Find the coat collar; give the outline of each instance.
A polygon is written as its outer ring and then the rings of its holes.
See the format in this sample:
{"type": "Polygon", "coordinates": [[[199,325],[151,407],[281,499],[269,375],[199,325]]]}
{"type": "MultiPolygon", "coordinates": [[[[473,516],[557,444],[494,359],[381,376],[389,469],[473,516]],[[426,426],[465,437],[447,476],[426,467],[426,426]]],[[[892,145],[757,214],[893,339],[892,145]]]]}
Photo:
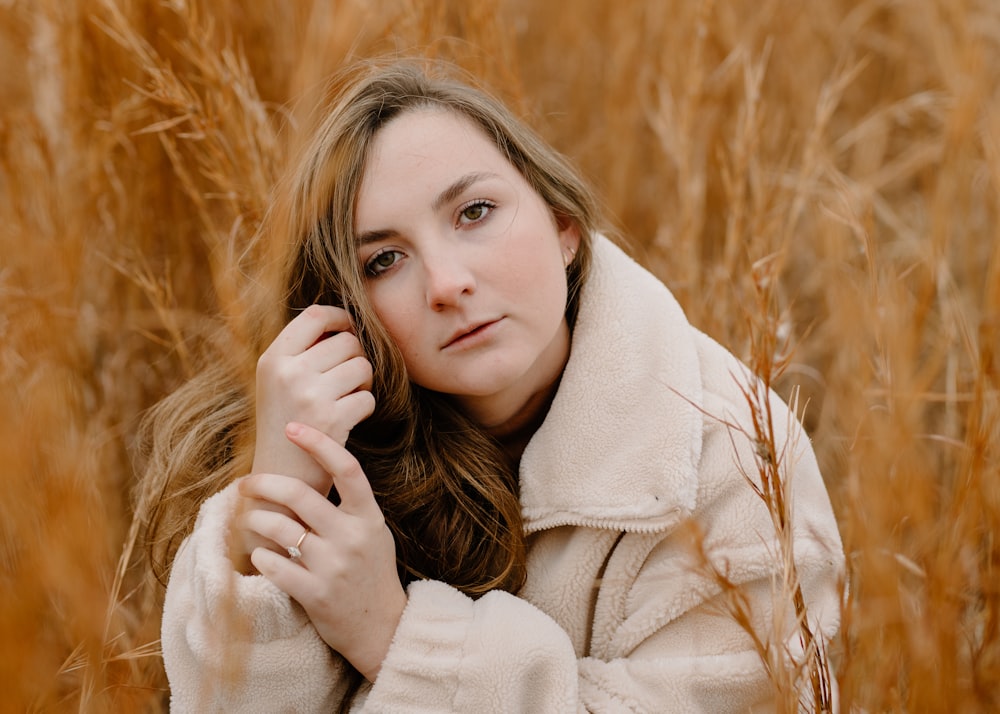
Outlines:
{"type": "Polygon", "coordinates": [[[583,289],[568,362],[546,419],[525,449],[519,470],[522,508],[526,533],[563,525],[574,525],[650,532],[668,529],[694,510],[702,435],[700,368],[693,330],[668,288],[602,236],[594,236],[592,270],[583,289]]]}

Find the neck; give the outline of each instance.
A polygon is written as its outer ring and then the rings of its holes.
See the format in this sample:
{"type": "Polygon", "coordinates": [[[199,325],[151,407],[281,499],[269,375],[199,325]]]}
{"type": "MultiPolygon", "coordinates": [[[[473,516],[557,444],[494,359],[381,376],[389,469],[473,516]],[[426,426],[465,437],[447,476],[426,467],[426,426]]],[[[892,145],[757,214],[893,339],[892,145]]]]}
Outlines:
{"type": "Polygon", "coordinates": [[[505,421],[486,430],[499,442],[512,466],[516,467],[527,444],[544,420],[558,387],[558,379],[545,389],[534,394],[519,411],[505,421]]]}
{"type": "Polygon", "coordinates": [[[554,339],[535,365],[535,378],[523,380],[513,387],[501,393],[482,397],[465,397],[460,400],[460,404],[467,414],[500,443],[512,465],[516,466],[528,442],[544,420],[559,385],[570,351],[570,332],[565,320],[554,339]]]}

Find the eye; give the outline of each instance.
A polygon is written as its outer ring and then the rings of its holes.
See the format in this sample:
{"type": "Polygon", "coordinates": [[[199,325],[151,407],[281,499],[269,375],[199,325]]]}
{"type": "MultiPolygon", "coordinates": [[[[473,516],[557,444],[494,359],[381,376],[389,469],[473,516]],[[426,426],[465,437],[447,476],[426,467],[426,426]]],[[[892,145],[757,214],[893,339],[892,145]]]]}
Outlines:
{"type": "Polygon", "coordinates": [[[497,205],[493,202],[482,199],[478,199],[465,205],[460,209],[458,223],[461,225],[473,224],[484,220],[497,205]]]}
{"type": "Polygon", "coordinates": [[[398,262],[402,255],[400,251],[390,248],[383,248],[374,254],[365,264],[365,270],[366,274],[372,277],[377,277],[391,268],[398,262]]]}

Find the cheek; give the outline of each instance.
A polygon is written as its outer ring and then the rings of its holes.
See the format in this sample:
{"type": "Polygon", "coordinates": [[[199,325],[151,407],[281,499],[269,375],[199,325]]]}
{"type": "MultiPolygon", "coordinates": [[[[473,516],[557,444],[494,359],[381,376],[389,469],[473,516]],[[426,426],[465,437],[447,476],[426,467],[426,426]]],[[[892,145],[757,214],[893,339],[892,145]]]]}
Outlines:
{"type": "Polygon", "coordinates": [[[420,355],[420,343],[419,336],[425,332],[419,323],[419,314],[408,308],[409,303],[403,302],[397,303],[391,300],[373,300],[373,307],[377,317],[388,334],[390,339],[401,352],[408,371],[412,371],[412,366],[415,356],[420,355]]]}
{"type": "Polygon", "coordinates": [[[522,298],[532,295],[545,295],[548,300],[558,300],[559,296],[567,292],[567,278],[561,252],[549,248],[539,251],[537,241],[524,246],[515,256],[513,250],[509,258],[509,262],[505,265],[506,281],[522,298]]]}

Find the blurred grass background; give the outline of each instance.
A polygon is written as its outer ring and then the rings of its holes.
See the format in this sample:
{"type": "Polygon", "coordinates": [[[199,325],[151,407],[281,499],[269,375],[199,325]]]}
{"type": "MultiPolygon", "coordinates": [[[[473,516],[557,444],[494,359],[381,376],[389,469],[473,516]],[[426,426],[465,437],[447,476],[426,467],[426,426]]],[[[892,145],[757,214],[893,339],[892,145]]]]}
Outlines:
{"type": "Polygon", "coordinates": [[[161,711],[167,700],[157,645],[160,591],[140,569],[133,520],[138,418],[214,350],[246,350],[214,317],[238,324],[254,261],[243,252],[305,111],[329,74],[352,57],[412,51],[455,60],[488,82],[592,179],[633,252],[674,290],[693,322],[751,361],[762,333],[777,336],[790,363],[776,386],[787,397],[796,384],[844,536],[851,578],[833,663],[845,712],[1000,711],[1000,223],[1000,6],[992,0],[680,0],[537,2],[530,0],[256,0],[5,0],[0,3],[0,398],[0,711],[161,711]]]}

